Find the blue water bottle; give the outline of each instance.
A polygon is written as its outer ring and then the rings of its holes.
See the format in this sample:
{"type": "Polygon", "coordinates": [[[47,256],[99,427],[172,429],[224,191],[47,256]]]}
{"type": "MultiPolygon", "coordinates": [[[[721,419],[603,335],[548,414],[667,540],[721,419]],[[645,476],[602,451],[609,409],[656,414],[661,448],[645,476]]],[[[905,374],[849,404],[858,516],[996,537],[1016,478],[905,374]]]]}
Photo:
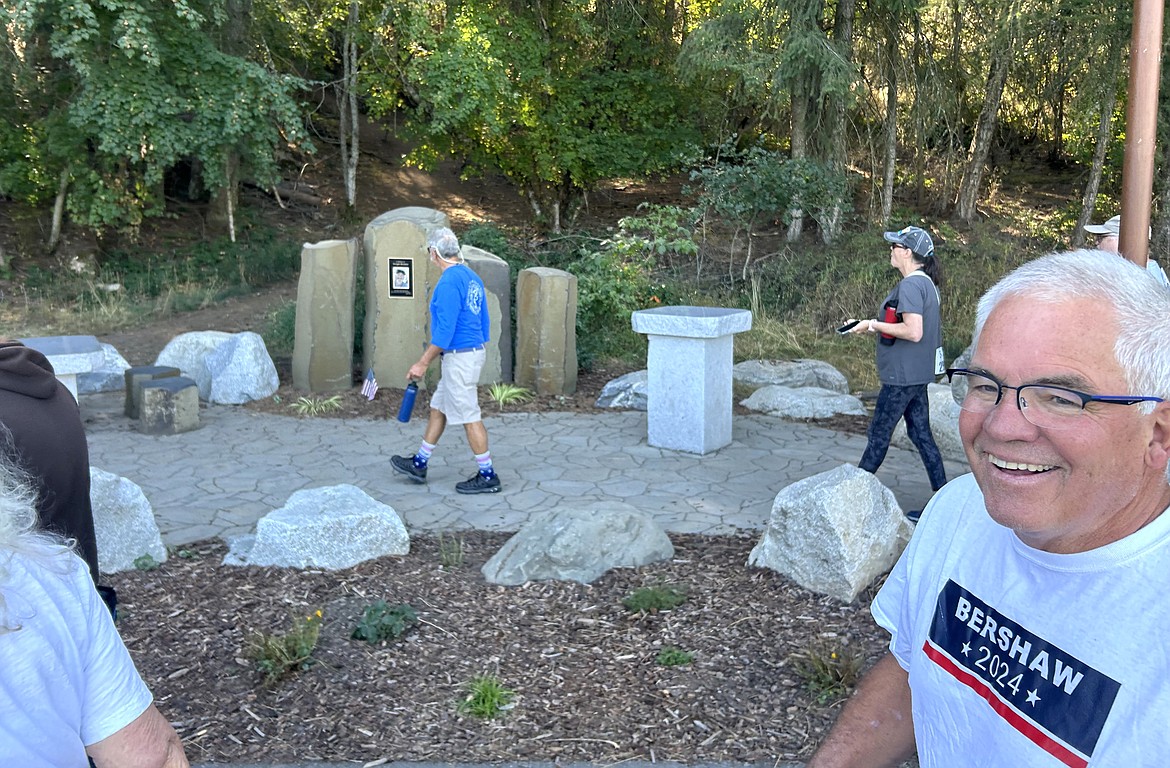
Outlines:
{"type": "Polygon", "coordinates": [[[418,384],[411,380],[404,391],[403,398],[397,416],[398,421],[405,423],[409,422],[418,391],[418,384]]]}

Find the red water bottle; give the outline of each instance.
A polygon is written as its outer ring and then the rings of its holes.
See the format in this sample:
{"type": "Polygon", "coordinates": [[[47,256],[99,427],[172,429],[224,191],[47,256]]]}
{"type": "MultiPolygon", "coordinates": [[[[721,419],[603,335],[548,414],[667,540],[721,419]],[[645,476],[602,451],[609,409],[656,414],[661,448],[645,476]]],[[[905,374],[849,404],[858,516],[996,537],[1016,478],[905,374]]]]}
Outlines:
{"type": "MultiPolygon", "coordinates": [[[[898,318],[896,308],[892,306],[885,306],[883,315],[882,322],[894,324],[898,322],[898,318]]],[[[882,332],[879,341],[885,345],[892,345],[897,338],[892,335],[882,332]]]]}

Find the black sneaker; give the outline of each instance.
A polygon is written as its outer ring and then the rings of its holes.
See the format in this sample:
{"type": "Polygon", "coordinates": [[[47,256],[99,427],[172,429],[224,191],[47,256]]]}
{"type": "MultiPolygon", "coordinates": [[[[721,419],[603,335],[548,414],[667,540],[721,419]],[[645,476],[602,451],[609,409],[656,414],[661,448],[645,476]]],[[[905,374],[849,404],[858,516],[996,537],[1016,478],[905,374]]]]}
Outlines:
{"type": "Polygon", "coordinates": [[[458,493],[465,494],[496,493],[501,490],[501,484],[498,476],[494,472],[490,477],[478,472],[467,480],[457,483],[455,488],[458,493]]]}
{"type": "Polygon", "coordinates": [[[922,513],[922,510],[911,510],[904,513],[905,517],[911,522],[915,524],[919,522],[920,517],[922,513]]]}
{"type": "Polygon", "coordinates": [[[405,475],[416,483],[426,483],[427,469],[426,465],[420,466],[414,461],[413,457],[406,457],[395,455],[391,457],[391,464],[393,469],[398,472],[405,475]]]}

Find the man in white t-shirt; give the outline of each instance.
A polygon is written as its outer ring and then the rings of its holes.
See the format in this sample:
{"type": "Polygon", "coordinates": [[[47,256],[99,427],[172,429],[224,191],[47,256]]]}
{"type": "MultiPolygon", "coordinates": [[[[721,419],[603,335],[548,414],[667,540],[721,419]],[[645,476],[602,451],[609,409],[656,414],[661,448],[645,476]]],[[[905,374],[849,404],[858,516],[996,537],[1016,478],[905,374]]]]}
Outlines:
{"type": "Polygon", "coordinates": [[[1022,266],[995,285],[979,302],[970,367],[947,372],[967,380],[958,423],[972,473],[956,479],[934,495],[909,545],[872,605],[876,620],[891,633],[890,651],[871,669],[808,768],[896,766],[917,751],[922,768],[1136,767],[1165,765],[1170,753],[1170,655],[1163,649],[1170,608],[1166,598],[1170,553],[1170,480],[1170,293],[1160,289],[1130,262],[1087,250],[1046,256],[1022,266]]]}

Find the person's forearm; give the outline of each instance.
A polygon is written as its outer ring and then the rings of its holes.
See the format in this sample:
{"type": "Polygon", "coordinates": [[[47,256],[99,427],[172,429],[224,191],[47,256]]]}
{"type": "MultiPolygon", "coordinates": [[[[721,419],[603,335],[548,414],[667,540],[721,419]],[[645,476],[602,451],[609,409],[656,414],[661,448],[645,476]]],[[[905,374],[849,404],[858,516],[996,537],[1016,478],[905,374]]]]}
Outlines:
{"type": "Polygon", "coordinates": [[[886,654],[863,679],[858,690],[845,707],[826,739],[808,763],[806,768],[894,768],[914,754],[915,746],[908,676],[891,654],[886,654]]]}
{"type": "Polygon", "coordinates": [[[169,723],[152,704],[134,721],[105,739],[87,747],[87,752],[97,768],[188,768],[189,764],[178,736],[169,723]]]}

